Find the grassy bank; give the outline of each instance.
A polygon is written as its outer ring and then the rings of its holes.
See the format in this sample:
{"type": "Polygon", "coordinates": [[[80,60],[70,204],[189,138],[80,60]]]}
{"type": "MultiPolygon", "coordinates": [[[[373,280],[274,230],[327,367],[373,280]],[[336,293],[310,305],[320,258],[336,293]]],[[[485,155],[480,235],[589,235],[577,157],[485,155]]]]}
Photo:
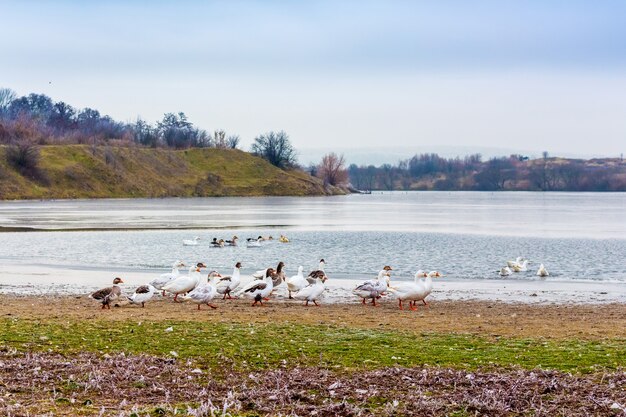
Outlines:
{"type": "Polygon", "coordinates": [[[180,416],[263,416],[267,415],[370,416],[424,415],[435,416],[516,415],[619,416],[626,401],[626,343],[624,327],[626,308],[622,305],[592,306],[548,306],[475,302],[441,302],[419,312],[399,311],[390,305],[375,308],[352,304],[305,308],[298,303],[270,302],[266,308],[252,308],[245,300],[217,301],[218,309],[197,311],[194,306],[159,299],[142,308],[133,305],[104,311],[85,297],[0,297],[0,415],[33,415],[180,416]]]}
{"type": "Polygon", "coordinates": [[[471,370],[487,367],[509,368],[520,367],[528,369],[540,368],[583,373],[606,369],[614,369],[625,365],[626,341],[622,339],[595,341],[503,337],[493,338],[464,334],[416,333],[367,329],[354,329],[336,326],[275,323],[210,323],[165,320],[156,322],[121,321],[114,324],[104,320],[55,322],[35,320],[2,319],[1,332],[5,344],[19,350],[46,351],[70,355],[85,351],[103,354],[128,353],[175,357],[193,360],[196,365],[219,374],[222,368],[239,371],[255,371],[283,366],[317,366],[344,371],[369,370],[393,366],[439,366],[471,370]]]}
{"type": "Polygon", "coordinates": [[[126,147],[92,147],[85,145],[41,146],[38,167],[34,175],[31,169],[25,176],[6,161],[6,146],[0,146],[0,199],[122,198],[132,197],[205,196],[318,195],[342,192],[335,188],[325,188],[320,180],[300,171],[283,171],[273,166],[266,161],[243,151],[228,149],[200,149],[176,150],[126,147]]]}

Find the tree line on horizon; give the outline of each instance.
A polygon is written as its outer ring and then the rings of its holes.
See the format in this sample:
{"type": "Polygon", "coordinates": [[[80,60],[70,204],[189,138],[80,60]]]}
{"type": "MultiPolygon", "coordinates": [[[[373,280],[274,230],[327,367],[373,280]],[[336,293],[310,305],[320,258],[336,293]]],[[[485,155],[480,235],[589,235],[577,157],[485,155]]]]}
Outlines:
{"type": "Polygon", "coordinates": [[[520,155],[511,155],[507,157],[495,157],[484,161],[479,153],[460,158],[444,158],[434,153],[420,154],[401,161],[397,164],[384,164],[378,167],[352,164],[347,169],[350,182],[354,188],[361,190],[429,190],[520,191],[626,191],[626,165],[622,158],[581,160],[551,157],[545,151],[541,158],[533,159],[520,155]]]}
{"type": "MultiPolygon", "coordinates": [[[[483,162],[481,154],[468,155],[463,158],[445,158],[433,153],[416,155],[395,164],[348,166],[344,156],[329,152],[319,163],[308,168],[310,174],[321,179],[325,185],[350,186],[358,190],[467,190],[490,191],[518,190],[557,191],[626,191],[626,166],[621,159],[596,159],[588,160],[553,158],[544,152],[543,157],[533,160],[521,155],[493,158],[483,162]]],[[[48,96],[34,93],[19,97],[10,89],[0,87],[0,144],[9,145],[6,155],[8,162],[25,175],[35,178],[43,177],[37,166],[39,155],[37,147],[43,145],[68,144],[87,144],[95,146],[137,146],[182,149],[195,147],[237,149],[240,143],[239,135],[229,135],[223,130],[215,130],[212,134],[193,125],[183,112],[165,114],[155,125],[138,118],[133,124],[120,122],[91,108],[77,109],[62,101],[55,102],[48,96]]],[[[249,152],[265,159],[274,166],[283,169],[304,169],[297,164],[297,153],[285,131],[271,131],[255,137],[249,152]]]]}

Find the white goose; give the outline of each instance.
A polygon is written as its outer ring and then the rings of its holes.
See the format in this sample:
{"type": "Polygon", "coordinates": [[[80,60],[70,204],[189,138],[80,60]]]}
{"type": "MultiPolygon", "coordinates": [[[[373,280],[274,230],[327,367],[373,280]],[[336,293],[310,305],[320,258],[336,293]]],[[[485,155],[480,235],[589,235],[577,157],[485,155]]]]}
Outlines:
{"type": "MultiPolygon", "coordinates": [[[[295,299],[306,300],[305,306],[309,306],[309,302],[313,302],[317,306],[319,306],[316,301],[323,293],[326,289],[324,283],[327,279],[324,275],[324,277],[315,279],[315,284],[306,286],[297,292],[295,299]]],[[[306,280],[303,281],[307,282],[306,280]]]]}
{"type": "Polygon", "coordinates": [[[215,297],[218,293],[213,281],[213,280],[222,276],[216,271],[211,271],[208,276],[208,282],[200,284],[187,294],[183,296],[183,300],[187,300],[197,304],[197,309],[200,310],[200,305],[205,304],[214,309],[218,308],[210,303],[215,297]]]}
{"type": "Polygon", "coordinates": [[[186,246],[196,246],[200,243],[197,241],[201,240],[201,239],[198,235],[191,240],[185,239],[187,240],[183,240],[183,245],[186,246]]]}
{"type": "Polygon", "coordinates": [[[499,275],[502,277],[510,276],[512,273],[511,269],[507,266],[504,267],[499,270],[499,275]]]}
{"type": "Polygon", "coordinates": [[[258,302],[262,307],[263,305],[262,301],[269,296],[273,289],[273,284],[272,273],[274,272],[273,268],[267,268],[266,273],[264,280],[254,280],[248,284],[243,287],[240,291],[238,291],[237,295],[244,295],[255,300],[252,306],[256,306],[258,302]]]}
{"type": "Polygon", "coordinates": [[[172,271],[168,273],[161,274],[158,278],[156,278],[149,282],[149,284],[158,290],[162,291],[162,295],[165,296],[165,291],[162,290],[164,286],[174,279],[180,276],[179,268],[186,266],[182,261],[178,260],[172,265],[172,271]]]}
{"type": "Polygon", "coordinates": [[[380,271],[376,280],[368,280],[356,287],[352,292],[362,298],[362,303],[366,305],[366,299],[371,297],[373,306],[376,306],[376,299],[381,297],[387,289],[389,284],[391,267],[385,265],[385,268],[380,271]]]}
{"type": "Polygon", "coordinates": [[[424,292],[415,297],[410,304],[410,308],[414,311],[417,307],[416,303],[421,300],[425,306],[429,306],[425,300],[427,296],[431,293],[433,288],[433,284],[432,279],[435,278],[439,278],[443,275],[437,271],[431,271],[424,280],[419,280],[424,286],[424,292]]]}
{"type": "Polygon", "coordinates": [[[231,276],[225,276],[219,279],[216,283],[216,288],[219,294],[224,294],[223,299],[232,299],[231,293],[240,285],[241,280],[240,273],[240,269],[242,266],[240,262],[237,262],[234,268],[233,272],[231,276]]]}
{"type": "Polygon", "coordinates": [[[298,270],[298,274],[289,278],[286,282],[288,287],[289,299],[293,299],[292,292],[298,292],[309,285],[309,281],[303,276],[303,266],[299,266],[298,270]]]}
{"type": "Polygon", "coordinates": [[[523,258],[518,256],[515,260],[511,260],[507,261],[507,266],[510,268],[512,268],[516,265],[518,265],[522,262],[523,258]]]}
{"type": "Polygon", "coordinates": [[[263,240],[262,236],[257,239],[255,240],[247,240],[247,247],[251,248],[254,247],[261,247],[261,243],[263,240]]]}
{"type": "Polygon", "coordinates": [[[536,274],[537,276],[542,277],[546,277],[550,275],[544,266],[544,264],[540,264],[540,266],[536,274]]]}
{"type": "Polygon", "coordinates": [[[153,296],[155,292],[155,287],[149,284],[147,285],[142,285],[138,287],[135,291],[132,296],[128,297],[130,302],[137,305],[141,304],[142,308],[145,307],[145,302],[149,301],[153,296]]]}
{"type": "Polygon", "coordinates": [[[413,300],[425,298],[427,290],[425,283],[419,279],[421,278],[428,277],[428,274],[421,270],[418,270],[414,276],[414,282],[405,282],[397,283],[389,287],[389,290],[395,294],[399,302],[399,309],[403,309],[402,302],[408,300],[410,304],[410,309],[415,310],[416,308],[412,306],[413,300]]]}
{"type": "Polygon", "coordinates": [[[177,298],[179,294],[186,293],[192,290],[199,284],[201,277],[200,270],[203,268],[207,268],[205,264],[200,262],[195,266],[190,267],[188,275],[182,275],[172,281],[163,287],[163,290],[175,294],[174,301],[179,302],[177,298]]]}
{"type": "Polygon", "coordinates": [[[529,262],[528,260],[523,260],[522,262],[515,264],[514,264],[511,268],[513,272],[523,272],[527,271],[527,267],[529,262]]]}

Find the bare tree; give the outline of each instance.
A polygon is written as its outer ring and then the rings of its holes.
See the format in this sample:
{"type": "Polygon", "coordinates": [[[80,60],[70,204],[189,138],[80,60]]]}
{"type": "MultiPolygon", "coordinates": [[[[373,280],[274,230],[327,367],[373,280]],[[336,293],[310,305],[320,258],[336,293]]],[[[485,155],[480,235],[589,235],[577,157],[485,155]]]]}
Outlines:
{"type": "Polygon", "coordinates": [[[346,184],[348,180],[348,173],[345,167],[345,159],[343,155],[338,156],[336,153],[330,153],[325,155],[320,163],[316,172],[317,176],[323,180],[325,184],[329,184],[335,186],[346,184]]]}
{"type": "Polygon", "coordinates": [[[295,166],[297,154],[290,142],[287,134],[283,131],[275,132],[273,131],[257,136],[251,148],[252,153],[267,160],[273,165],[283,169],[295,166]]]}
{"type": "Polygon", "coordinates": [[[12,90],[8,88],[0,88],[0,117],[7,111],[10,105],[17,97],[16,93],[12,90]]]}
{"type": "Polygon", "coordinates": [[[237,149],[240,142],[240,138],[239,135],[229,135],[227,139],[227,144],[229,148],[233,149],[237,149]]]}

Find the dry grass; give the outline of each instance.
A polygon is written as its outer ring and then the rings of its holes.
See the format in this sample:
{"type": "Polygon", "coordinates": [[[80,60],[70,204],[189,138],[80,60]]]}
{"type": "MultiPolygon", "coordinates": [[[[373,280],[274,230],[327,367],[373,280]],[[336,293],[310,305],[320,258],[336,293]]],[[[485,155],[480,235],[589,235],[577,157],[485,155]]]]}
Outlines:
{"type": "Polygon", "coordinates": [[[338,375],[325,369],[313,368],[278,369],[264,372],[234,373],[218,379],[184,361],[143,356],[118,355],[101,357],[91,354],[81,354],[70,358],[54,354],[31,354],[0,352],[0,412],[5,416],[37,415],[109,415],[114,416],[145,415],[230,415],[407,416],[507,416],[520,415],[567,416],[600,416],[623,415],[618,407],[626,406],[626,373],[622,371],[597,375],[577,376],[551,371],[526,371],[478,372],[433,368],[390,368],[347,375],[338,375]]]}

